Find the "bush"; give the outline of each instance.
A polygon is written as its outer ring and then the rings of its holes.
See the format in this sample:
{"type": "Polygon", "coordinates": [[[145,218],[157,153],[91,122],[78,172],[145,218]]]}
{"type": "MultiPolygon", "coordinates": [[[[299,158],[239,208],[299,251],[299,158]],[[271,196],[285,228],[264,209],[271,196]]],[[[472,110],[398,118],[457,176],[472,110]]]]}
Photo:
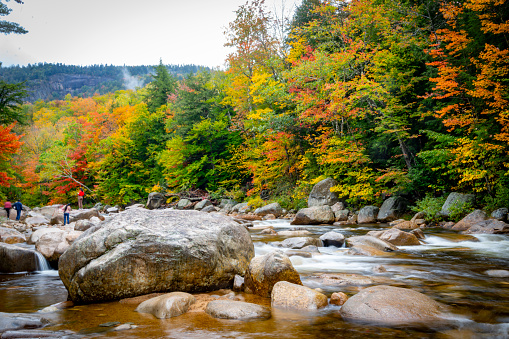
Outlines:
{"type": "Polygon", "coordinates": [[[423,199],[416,201],[416,206],[412,206],[410,210],[417,212],[423,212],[425,215],[425,220],[429,222],[437,222],[441,220],[440,212],[444,203],[445,203],[446,197],[433,197],[430,195],[426,195],[423,199]]]}
{"type": "Polygon", "coordinates": [[[457,201],[450,206],[449,211],[449,219],[455,222],[457,222],[463,218],[465,216],[474,210],[473,204],[469,202],[461,202],[457,201]]]}

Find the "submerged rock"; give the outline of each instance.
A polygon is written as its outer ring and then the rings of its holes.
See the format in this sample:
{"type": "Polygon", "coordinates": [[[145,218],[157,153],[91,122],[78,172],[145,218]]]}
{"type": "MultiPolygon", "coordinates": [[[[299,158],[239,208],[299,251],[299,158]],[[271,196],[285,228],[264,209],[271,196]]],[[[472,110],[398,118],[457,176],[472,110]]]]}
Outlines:
{"type": "Polygon", "coordinates": [[[155,210],[133,209],[121,213],[116,217],[88,230],[59,258],[59,274],[73,302],[91,302],[122,299],[150,293],[178,291],[187,292],[210,291],[232,286],[235,274],[244,275],[254,254],[254,247],[248,232],[244,226],[240,225],[228,217],[218,214],[208,214],[197,211],[155,210]]]}
{"type": "Polygon", "coordinates": [[[157,318],[162,319],[174,317],[178,316],[187,312],[190,305],[197,301],[190,293],[176,292],[169,293],[147,300],[141,303],[135,310],[140,313],[148,313],[152,314],[157,318]]]}
{"type": "Polygon", "coordinates": [[[205,312],[215,318],[226,319],[237,319],[241,320],[256,319],[269,319],[271,316],[271,312],[269,308],[259,305],[240,301],[226,300],[216,300],[208,302],[205,312]]]}
{"type": "Polygon", "coordinates": [[[363,290],[347,300],[340,310],[341,316],[346,320],[364,322],[390,326],[405,325],[414,325],[424,323],[431,323],[442,320],[441,317],[446,309],[445,306],[437,302],[423,294],[409,289],[380,285],[367,288],[363,290]]]}

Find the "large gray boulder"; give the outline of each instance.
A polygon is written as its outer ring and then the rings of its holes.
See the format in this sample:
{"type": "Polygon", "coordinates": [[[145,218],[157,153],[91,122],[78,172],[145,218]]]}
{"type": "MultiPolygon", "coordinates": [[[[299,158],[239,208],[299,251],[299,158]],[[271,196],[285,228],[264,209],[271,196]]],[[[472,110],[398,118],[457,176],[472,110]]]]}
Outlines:
{"type": "Polygon", "coordinates": [[[395,220],[399,218],[406,210],[408,204],[407,200],[403,198],[398,196],[394,196],[389,198],[384,201],[378,213],[377,217],[378,221],[383,222],[387,222],[395,220]]]}
{"type": "Polygon", "coordinates": [[[307,208],[304,208],[298,211],[294,219],[291,223],[293,225],[301,225],[324,224],[332,224],[335,220],[335,216],[330,206],[326,205],[322,205],[320,206],[315,206],[307,208]]]}
{"type": "Polygon", "coordinates": [[[248,232],[244,226],[240,225],[228,217],[218,214],[208,214],[197,211],[159,210],[149,210],[136,209],[124,211],[114,218],[101,223],[101,227],[93,227],[88,230],[59,258],[59,275],[69,293],[70,299],[78,303],[114,300],[157,292],[170,292],[174,291],[191,292],[208,291],[231,287],[236,273],[243,276],[247,270],[250,261],[254,256],[254,247],[248,232]]]}
{"type": "Polygon", "coordinates": [[[311,237],[290,237],[292,238],[288,238],[281,242],[281,246],[286,248],[295,249],[301,249],[307,246],[313,246],[322,247],[323,245],[322,241],[319,239],[311,237]]]}
{"type": "Polygon", "coordinates": [[[256,209],[254,212],[256,215],[263,216],[271,214],[277,217],[281,216],[283,214],[283,210],[277,201],[276,203],[272,203],[256,209]]]}
{"type": "Polygon", "coordinates": [[[475,197],[475,195],[471,194],[465,194],[453,192],[454,193],[450,193],[442,207],[440,214],[447,217],[451,214],[453,207],[460,208],[465,204],[468,203],[474,203],[475,197]]]}
{"type": "Polygon", "coordinates": [[[443,321],[442,317],[446,311],[446,307],[423,294],[410,289],[381,285],[367,288],[363,290],[347,300],[340,310],[340,314],[345,320],[366,322],[376,324],[393,326],[404,325],[414,325],[439,322],[443,321]]]}
{"type": "Polygon", "coordinates": [[[505,221],[504,222],[508,220],[508,216],[509,210],[508,208],[500,208],[496,210],[494,210],[491,214],[491,218],[501,221],[505,221]]]}
{"type": "Polygon", "coordinates": [[[36,255],[35,251],[9,244],[0,243],[0,272],[5,273],[11,273],[27,271],[35,271],[38,269],[36,255]]]}
{"type": "Polygon", "coordinates": [[[262,256],[255,257],[249,265],[249,269],[245,277],[244,283],[246,288],[253,293],[265,297],[270,297],[274,285],[280,281],[286,281],[301,285],[300,276],[293,266],[288,256],[281,251],[275,251],[262,256]]]}
{"type": "Polygon", "coordinates": [[[160,208],[165,201],[165,196],[161,193],[157,192],[153,192],[148,195],[148,199],[146,205],[147,208],[151,210],[160,208]]]}
{"type": "Polygon", "coordinates": [[[330,189],[335,186],[339,183],[337,181],[331,178],[326,178],[315,185],[312,189],[308,198],[308,207],[318,206],[325,205],[331,206],[335,204],[340,201],[337,192],[331,192],[330,189]]]}
{"type": "Polygon", "coordinates": [[[364,206],[359,212],[357,216],[357,224],[375,223],[377,221],[378,211],[379,213],[379,208],[375,206],[364,206]]]}
{"type": "Polygon", "coordinates": [[[338,232],[330,231],[320,236],[319,240],[320,239],[325,247],[332,246],[338,247],[342,247],[344,243],[345,239],[344,235],[338,232]]]}
{"type": "Polygon", "coordinates": [[[4,227],[0,227],[0,242],[11,244],[20,243],[26,242],[26,239],[24,235],[15,229],[4,227]]]}
{"type": "Polygon", "coordinates": [[[509,234],[509,224],[505,223],[505,222],[493,219],[489,219],[480,222],[473,225],[462,233],[467,234],[509,234]]]}
{"type": "Polygon", "coordinates": [[[213,300],[208,303],[205,310],[206,313],[215,318],[224,319],[236,319],[240,320],[259,319],[269,319],[271,316],[271,312],[269,308],[259,305],[240,301],[226,300],[213,300]]]}
{"type": "Polygon", "coordinates": [[[475,210],[466,216],[452,227],[451,229],[459,231],[463,231],[467,230],[472,226],[481,222],[487,219],[487,216],[485,212],[481,210],[475,210]]]}

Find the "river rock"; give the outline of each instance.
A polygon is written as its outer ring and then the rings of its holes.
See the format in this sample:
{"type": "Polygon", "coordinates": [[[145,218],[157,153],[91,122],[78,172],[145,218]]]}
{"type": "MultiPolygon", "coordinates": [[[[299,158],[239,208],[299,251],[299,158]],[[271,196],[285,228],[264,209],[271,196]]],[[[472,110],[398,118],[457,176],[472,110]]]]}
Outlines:
{"type": "Polygon", "coordinates": [[[147,210],[137,209],[123,212],[114,218],[103,222],[99,228],[94,227],[86,231],[61,257],[59,263],[59,274],[69,293],[70,299],[76,302],[93,302],[119,299],[157,292],[181,291],[186,292],[211,291],[232,286],[235,274],[244,275],[254,254],[254,247],[246,228],[238,224],[229,217],[218,214],[208,214],[197,211],[159,210],[147,210]]]}
{"type": "Polygon", "coordinates": [[[374,256],[385,256],[389,253],[384,251],[383,251],[374,247],[366,245],[356,245],[353,247],[349,248],[349,249],[346,254],[351,255],[374,256]]]}
{"type": "Polygon", "coordinates": [[[40,237],[45,234],[50,233],[60,233],[64,232],[60,229],[55,227],[43,227],[45,228],[40,228],[33,232],[30,237],[28,243],[32,244],[36,244],[40,237]]]}
{"type": "Polygon", "coordinates": [[[307,246],[311,245],[319,247],[322,247],[322,243],[320,239],[309,237],[291,237],[293,238],[288,238],[281,242],[281,246],[286,248],[295,249],[301,249],[307,246]]]}
{"type": "Polygon", "coordinates": [[[392,224],[393,228],[396,228],[402,230],[411,230],[416,229],[420,227],[420,225],[412,221],[401,220],[390,223],[391,226],[392,224]]]}
{"type": "Polygon", "coordinates": [[[93,223],[89,220],[78,220],[75,225],[74,228],[76,231],[85,231],[96,224],[93,223]]]}
{"type": "Polygon", "coordinates": [[[365,322],[388,326],[407,325],[411,325],[441,321],[441,317],[446,307],[423,294],[410,289],[381,285],[367,288],[349,298],[341,308],[340,313],[344,320],[365,322]]]}
{"type": "Polygon", "coordinates": [[[327,178],[314,185],[312,189],[308,198],[308,207],[311,207],[325,205],[331,206],[335,204],[340,201],[337,193],[330,190],[333,186],[339,185],[337,181],[331,178],[327,178]]]}
{"type": "Polygon", "coordinates": [[[111,207],[106,209],[106,212],[109,214],[115,214],[120,212],[120,211],[119,207],[115,206],[116,207],[111,207]]]}
{"type": "Polygon", "coordinates": [[[377,238],[372,236],[354,236],[346,239],[347,247],[353,247],[359,245],[370,246],[382,251],[387,252],[393,251],[397,251],[398,249],[396,246],[386,241],[377,238]]]}
{"type": "Polygon", "coordinates": [[[211,201],[207,199],[202,199],[204,200],[199,201],[194,207],[195,210],[201,210],[206,207],[208,206],[212,206],[212,202],[211,201]]]}
{"type": "Polygon", "coordinates": [[[217,212],[217,208],[215,206],[211,205],[204,207],[201,211],[206,213],[217,212]]]}
{"type": "Polygon", "coordinates": [[[160,208],[164,203],[166,199],[165,200],[165,196],[161,193],[157,192],[153,192],[148,195],[148,197],[146,207],[151,210],[160,208]]]}
{"type": "Polygon", "coordinates": [[[419,228],[412,230],[410,233],[414,235],[416,238],[421,240],[425,239],[425,235],[423,231],[419,228]]]}
{"type": "Polygon", "coordinates": [[[484,273],[488,275],[488,276],[500,278],[509,278],[509,271],[507,270],[488,270],[484,272],[484,273]]]}
{"type": "Polygon", "coordinates": [[[342,211],[346,209],[344,202],[340,201],[331,206],[331,211],[332,209],[333,213],[338,213],[336,212],[342,211]]]}
{"type": "Polygon", "coordinates": [[[329,273],[325,274],[321,274],[318,278],[319,278],[319,284],[324,285],[337,287],[354,286],[364,286],[373,284],[374,282],[373,280],[367,277],[360,275],[355,274],[337,273],[329,273]]]}
{"type": "Polygon", "coordinates": [[[335,216],[331,209],[329,205],[321,205],[302,209],[298,211],[294,219],[291,223],[293,225],[301,225],[324,224],[332,224],[335,220],[335,216]]]}
{"type": "Polygon", "coordinates": [[[282,215],[283,214],[283,210],[279,204],[280,203],[275,202],[256,209],[254,212],[256,215],[263,216],[270,214],[272,214],[276,217],[278,217],[282,215]]]}
{"type": "Polygon", "coordinates": [[[19,313],[4,313],[0,312],[0,333],[4,333],[7,331],[11,331],[25,329],[33,329],[42,327],[50,323],[48,319],[42,315],[35,314],[19,313]]]}
{"type": "Polygon", "coordinates": [[[39,208],[34,208],[33,211],[44,216],[46,219],[51,220],[51,218],[58,214],[59,212],[60,207],[62,206],[61,204],[57,204],[57,205],[46,206],[39,208]]]}
{"type": "Polygon", "coordinates": [[[394,196],[396,197],[391,197],[385,200],[379,210],[377,217],[378,221],[383,222],[388,222],[396,219],[400,217],[404,213],[406,209],[408,204],[408,200],[398,196],[394,196]]]}
{"type": "Polygon", "coordinates": [[[420,242],[414,234],[402,231],[396,228],[392,228],[384,231],[372,231],[368,232],[367,236],[373,236],[377,238],[385,241],[397,246],[403,246],[420,245],[420,242]]]}
{"type": "Polygon", "coordinates": [[[481,222],[487,219],[486,213],[484,211],[477,209],[472,212],[466,216],[454,225],[451,229],[453,230],[460,231],[464,231],[468,229],[472,226],[481,222]]]}
{"type": "Polygon", "coordinates": [[[34,214],[33,216],[29,216],[25,219],[25,223],[31,225],[36,225],[49,224],[50,222],[50,220],[41,214],[36,213],[32,213],[34,214]]]}
{"type": "Polygon", "coordinates": [[[35,251],[9,244],[0,243],[0,272],[7,273],[11,273],[27,271],[35,271],[38,269],[37,264],[37,259],[35,251]]]}
{"type": "Polygon", "coordinates": [[[338,247],[342,247],[344,243],[345,239],[344,235],[340,233],[332,231],[331,231],[324,234],[319,238],[322,242],[325,247],[332,246],[338,247]]]}
{"type": "Polygon", "coordinates": [[[509,209],[507,208],[500,208],[496,210],[494,210],[491,214],[491,218],[501,221],[508,221],[508,217],[509,209]]]}
{"type": "Polygon", "coordinates": [[[479,222],[472,226],[467,230],[461,233],[468,234],[509,234],[509,224],[498,220],[493,219],[490,219],[479,222]]]}
{"type": "Polygon", "coordinates": [[[269,308],[259,305],[240,301],[226,300],[215,300],[209,302],[205,310],[206,313],[215,318],[226,319],[236,319],[240,320],[259,319],[269,319],[271,316],[271,312],[269,308]]]}
{"type": "Polygon", "coordinates": [[[18,231],[14,229],[4,227],[0,227],[0,242],[6,243],[9,244],[21,243],[26,242],[26,239],[24,235],[18,231]]]}
{"type": "Polygon", "coordinates": [[[346,209],[344,209],[342,210],[334,211],[335,218],[336,222],[338,222],[347,221],[350,214],[350,210],[346,209]]]}
{"type": "Polygon", "coordinates": [[[357,224],[375,223],[377,221],[378,211],[379,213],[379,208],[375,206],[364,206],[359,212],[357,216],[357,224]]]}
{"type": "Polygon", "coordinates": [[[241,214],[248,213],[251,209],[251,208],[248,203],[240,203],[233,206],[232,211],[234,212],[243,213],[241,214]]]}
{"type": "Polygon", "coordinates": [[[296,256],[298,256],[306,258],[312,258],[313,255],[312,252],[301,250],[289,250],[284,253],[289,257],[296,256]]]}
{"type": "Polygon", "coordinates": [[[238,275],[235,275],[233,286],[233,291],[244,291],[244,283],[245,279],[242,277],[238,275]]]}
{"type": "Polygon", "coordinates": [[[440,214],[447,217],[450,216],[451,211],[453,206],[457,208],[462,206],[466,203],[473,203],[475,199],[475,195],[471,194],[463,194],[454,192],[449,194],[445,202],[442,207],[440,214]]]}
{"type": "Polygon", "coordinates": [[[190,305],[196,302],[196,300],[194,296],[188,293],[180,292],[174,292],[165,294],[142,302],[135,310],[140,313],[148,313],[152,314],[157,318],[162,319],[174,317],[178,316],[187,312],[190,305]]]}
{"type": "Polygon", "coordinates": [[[66,238],[68,233],[61,230],[58,232],[54,232],[46,233],[39,237],[36,243],[35,242],[36,250],[39,252],[49,261],[56,262],[64,252],[68,249],[70,245],[66,238]]]}
{"type": "Polygon", "coordinates": [[[280,281],[274,285],[271,295],[271,305],[275,307],[300,310],[316,310],[327,306],[328,302],[327,297],[323,294],[317,291],[307,287],[291,283],[287,281],[280,281]]]}
{"type": "Polygon", "coordinates": [[[348,299],[348,297],[345,293],[341,292],[336,292],[332,294],[330,298],[330,304],[336,305],[339,306],[343,305],[348,299]]]}
{"type": "Polygon", "coordinates": [[[265,255],[256,257],[252,259],[247,273],[245,276],[245,287],[255,294],[265,297],[270,297],[274,285],[280,281],[286,281],[301,285],[302,285],[299,274],[298,273],[293,266],[288,256],[281,251],[275,251],[265,255]]]}
{"type": "Polygon", "coordinates": [[[276,234],[280,236],[293,237],[298,237],[307,236],[312,234],[310,231],[306,230],[289,230],[287,231],[281,231],[274,234],[276,234]]]}

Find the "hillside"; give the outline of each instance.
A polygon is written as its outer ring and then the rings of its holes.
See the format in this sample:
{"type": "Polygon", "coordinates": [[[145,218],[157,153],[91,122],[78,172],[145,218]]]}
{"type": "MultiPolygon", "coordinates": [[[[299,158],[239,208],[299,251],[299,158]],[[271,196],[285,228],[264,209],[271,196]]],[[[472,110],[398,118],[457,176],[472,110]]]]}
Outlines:
{"type": "MultiPolygon", "coordinates": [[[[144,86],[152,80],[153,66],[122,66],[104,65],[78,66],[58,64],[40,63],[36,65],[0,67],[0,79],[10,83],[26,82],[29,94],[26,99],[30,102],[34,102],[38,100],[53,100],[62,99],[67,95],[82,97],[89,97],[95,94],[104,94],[124,89],[133,89],[144,86]]],[[[203,67],[195,65],[167,65],[168,72],[178,78],[182,78],[189,73],[195,73],[203,67]]]]}

